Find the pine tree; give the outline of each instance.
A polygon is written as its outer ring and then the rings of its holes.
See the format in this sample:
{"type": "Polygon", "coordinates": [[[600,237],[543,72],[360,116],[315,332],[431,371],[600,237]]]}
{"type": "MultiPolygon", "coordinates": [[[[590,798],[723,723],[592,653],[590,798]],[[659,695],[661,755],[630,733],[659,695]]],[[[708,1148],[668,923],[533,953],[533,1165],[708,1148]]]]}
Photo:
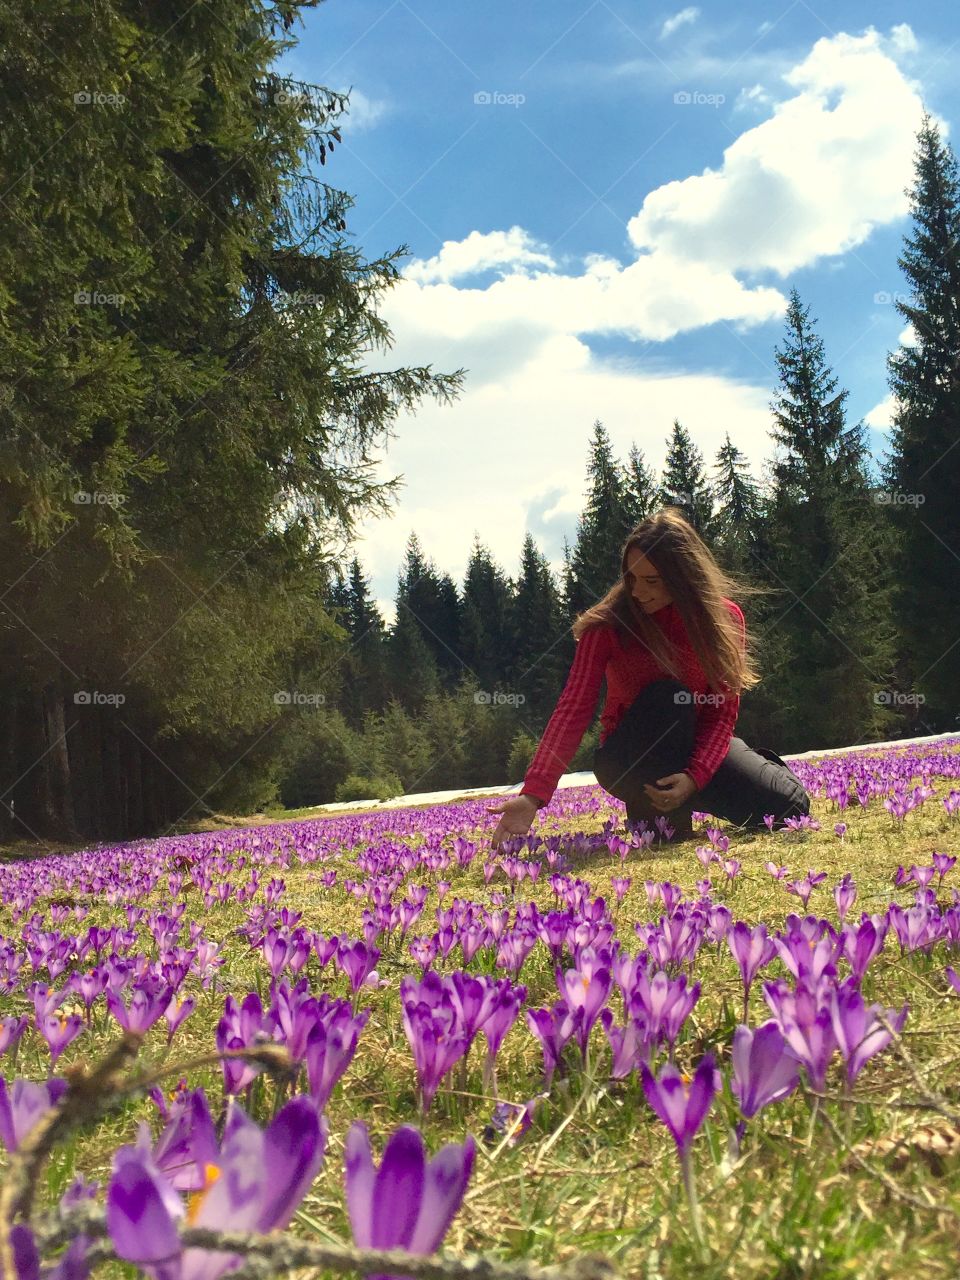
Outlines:
{"type": "Polygon", "coordinates": [[[436,655],[437,639],[434,629],[438,612],[439,578],[432,564],[425,555],[415,533],[411,533],[407,542],[404,562],[398,576],[395,622],[388,641],[389,686],[393,697],[406,708],[415,712],[421,710],[427,695],[439,692],[441,685],[436,655]]]}
{"type": "Polygon", "coordinates": [[[510,688],[524,696],[523,717],[531,726],[544,725],[557,699],[572,658],[569,630],[558,591],[545,556],[539,551],[528,531],[522,546],[519,577],[509,608],[507,651],[510,657],[510,688]]]}
{"type": "Polygon", "coordinates": [[[509,657],[508,616],[512,585],[504,571],[496,564],[488,548],[482,545],[475,533],[474,543],[468,563],[462,592],[463,614],[460,654],[463,662],[475,674],[483,690],[505,690],[506,666],[509,657]]]}
{"type": "Polygon", "coordinates": [[[343,659],[344,684],[339,698],[346,721],[357,731],[361,728],[365,711],[371,709],[379,712],[385,708],[387,693],[385,621],[369,593],[369,586],[358,557],[353,556],[349,568],[349,573],[343,588],[343,622],[348,634],[348,647],[343,659]]]}
{"type": "Polygon", "coordinates": [[[633,443],[628,453],[627,474],[629,523],[631,529],[654,512],[658,504],[658,488],[655,471],[646,464],[643,452],[633,443]]]}
{"type": "Polygon", "coordinates": [[[913,225],[898,262],[913,289],[911,301],[897,300],[897,309],[912,327],[911,340],[888,357],[888,374],[896,405],[891,432],[891,450],[883,466],[886,507],[896,537],[894,615],[900,636],[900,666],[913,696],[925,698],[919,720],[941,731],[956,728],[956,692],[960,685],[960,482],[960,248],[960,188],[956,156],[925,111],[919,134],[911,196],[913,225]]]}
{"type": "Polygon", "coordinates": [[[787,695],[796,707],[792,737],[819,747],[856,741],[892,723],[883,695],[890,687],[894,654],[893,635],[888,619],[890,587],[887,542],[866,469],[862,423],[847,429],[843,404],[849,392],[839,392],[808,310],[793,289],[786,319],[786,337],[775,353],[781,383],[772,406],[776,423],[771,433],[784,452],[773,464],[774,488],[767,531],[771,549],[770,560],[761,565],[769,584],[780,592],[780,604],[769,606],[762,627],[782,629],[789,654],[787,695]]]}
{"type": "Polygon", "coordinates": [[[678,507],[703,540],[709,542],[713,535],[713,501],[709,484],[706,480],[702,455],[681,423],[675,418],[671,435],[667,440],[668,452],[658,497],[658,506],[670,505],[678,507]]]}
{"type": "Polygon", "coordinates": [[[750,555],[750,547],[760,521],[762,503],[759,487],[749,474],[749,465],[745,455],[731,442],[728,431],[723,445],[718,452],[715,467],[716,477],[712,485],[712,491],[717,505],[714,523],[714,553],[720,557],[728,571],[739,572],[748,570],[750,555]]]}
{"type": "Polygon", "coordinates": [[[628,491],[628,481],[623,469],[614,456],[608,433],[599,420],[594,423],[594,432],[590,445],[587,472],[589,484],[585,509],[578,523],[576,540],[570,563],[568,606],[576,613],[592,605],[607,592],[614,581],[620,576],[622,547],[631,529],[632,504],[628,491]]]}

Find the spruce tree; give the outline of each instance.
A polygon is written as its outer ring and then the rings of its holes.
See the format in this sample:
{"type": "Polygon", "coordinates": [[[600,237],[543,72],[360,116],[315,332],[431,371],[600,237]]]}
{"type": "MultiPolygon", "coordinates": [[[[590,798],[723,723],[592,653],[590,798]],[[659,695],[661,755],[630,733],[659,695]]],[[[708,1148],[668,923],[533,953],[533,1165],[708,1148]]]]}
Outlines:
{"type": "Polygon", "coordinates": [[[960,686],[960,460],[960,214],[960,188],[956,156],[926,112],[919,132],[911,197],[913,226],[898,262],[913,289],[909,300],[896,300],[897,311],[912,325],[911,339],[888,357],[888,375],[895,402],[890,451],[884,462],[882,498],[896,536],[894,614],[900,637],[900,664],[913,697],[923,697],[919,720],[941,732],[957,728],[957,690],[960,686]]]}
{"type": "Polygon", "coordinates": [[[749,474],[749,465],[745,455],[731,442],[728,431],[723,445],[718,452],[712,491],[717,505],[714,523],[715,553],[730,571],[740,572],[749,570],[750,546],[760,521],[762,502],[759,487],[749,474]]]}
{"type": "Polygon", "coordinates": [[[354,556],[350,562],[348,575],[343,587],[342,624],[347,630],[348,640],[341,666],[343,684],[339,699],[342,711],[349,724],[356,730],[361,729],[365,710],[382,711],[386,705],[387,685],[385,625],[380,611],[370,596],[368,583],[358,558],[354,556]]]}
{"type": "Polygon", "coordinates": [[[703,458],[700,451],[693,443],[689,434],[679,421],[675,419],[671,435],[667,441],[668,451],[658,497],[658,506],[670,505],[678,507],[703,540],[710,543],[714,532],[713,501],[709,484],[705,476],[703,458]]]}
{"type": "Polygon", "coordinates": [[[646,464],[643,453],[634,442],[629,450],[626,471],[629,520],[627,520],[631,529],[656,511],[658,504],[658,488],[655,471],[646,464]]]}
{"type": "Polygon", "coordinates": [[[614,455],[608,433],[602,423],[597,419],[590,444],[587,471],[589,485],[585,508],[578,522],[577,535],[570,563],[568,606],[576,613],[592,605],[605,594],[620,574],[622,547],[630,531],[632,510],[626,474],[614,455]]]}
{"type": "Polygon", "coordinates": [[[767,530],[771,558],[759,566],[780,598],[767,608],[761,629],[779,628],[787,642],[789,665],[781,677],[789,682],[787,694],[796,708],[792,736],[815,747],[860,741],[892,725],[889,697],[894,655],[893,633],[889,621],[890,578],[886,538],[868,477],[862,424],[846,427],[844,404],[848,391],[839,391],[813,321],[795,289],[790,294],[784,342],[775,352],[781,382],[772,407],[776,421],[771,433],[783,452],[773,464],[774,488],[767,530]]]}
{"type": "Polygon", "coordinates": [[[532,726],[542,726],[552,711],[572,657],[568,647],[569,625],[565,618],[561,600],[547,561],[528,532],[525,536],[521,552],[520,569],[515,591],[510,602],[506,650],[510,659],[510,688],[524,695],[523,718],[532,726]]]}
{"type": "Polygon", "coordinates": [[[507,665],[509,654],[508,617],[512,585],[506,574],[495,562],[488,548],[482,545],[477,534],[467,566],[462,595],[463,604],[461,644],[460,653],[463,663],[474,672],[483,689],[506,691],[507,665]]]}

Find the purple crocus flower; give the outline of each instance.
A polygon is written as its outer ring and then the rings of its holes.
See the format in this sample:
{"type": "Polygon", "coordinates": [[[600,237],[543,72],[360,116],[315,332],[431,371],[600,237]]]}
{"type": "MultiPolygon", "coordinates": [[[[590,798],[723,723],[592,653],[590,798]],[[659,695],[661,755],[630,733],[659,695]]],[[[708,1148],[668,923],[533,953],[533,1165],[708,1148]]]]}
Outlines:
{"type": "Polygon", "coordinates": [[[612,1060],[610,1073],[612,1078],[619,1079],[626,1077],[643,1062],[650,1064],[658,1036],[650,1034],[641,1018],[629,1018],[623,1028],[615,1024],[613,1010],[606,1008],[600,1013],[600,1022],[611,1046],[612,1060]]]}
{"type": "Polygon", "coordinates": [[[857,896],[857,888],[848,872],[834,888],[833,892],[838,912],[839,919],[842,924],[849,910],[857,896]]]}
{"type": "Polygon", "coordinates": [[[769,1103],[783,1099],[796,1088],[799,1078],[798,1059],[785,1040],[775,1020],[765,1021],[755,1032],[745,1025],[738,1025],[734,1033],[732,1051],[732,1076],[731,1089],[745,1118],[750,1118],[769,1103]]]}
{"type": "Polygon", "coordinates": [[[526,1019],[530,1029],[540,1041],[544,1057],[544,1084],[548,1087],[558,1065],[563,1048],[576,1031],[583,1016],[582,1008],[572,1011],[564,1000],[560,1000],[550,1009],[526,1009],[526,1019]]]}
{"type": "Polygon", "coordinates": [[[352,943],[341,943],[335,957],[335,962],[346,975],[354,995],[358,992],[369,975],[375,968],[381,954],[380,950],[374,946],[369,946],[362,940],[358,939],[352,943]]]}
{"type": "Polygon", "coordinates": [[[59,1077],[50,1078],[44,1083],[36,1083],[23,1079],[15,1079],[8,1088],[6,1080],[0,1076],[0,1140],[8,1153],[15,1152],[25,1137],[46,1113],[56,1106],[67,1087],[67,1081],[59,1077]]]}
{"type": "Polygon", "coordinates": [[[752,931],[745,922],[737,921],[727,934],[727,943],[740,969],[744,990],[744,1018],[746,1018],[750,988],[757,972],[771,961],[776,954],[776,949],[763,924],[758,924],[752,931]]]}
{"type": "Polygon", "coordinates": [[[164,1015],[168,1030],[168,1045],[172,1042],[173,1035],[186,1019],[192,1014],[196,1006],[196,1001],[194,997],[179,997],[173,996],[166,1009],[164,1015]]]}
{"type": "Polygon", "coordinates": [[[106,1222],[117,1256],[135,1263],[155,1280],[215,1280],[240,1260],[237,1255],[200,1249],[181,1249],[176,1223],[185,1217],[189,1225],[219,1230],[265,1232],[287,1226],[322,1162],[327,1125],[309,1098],[298,1097],[287,1103],[263,1131],[232,1103],[217,1161],[206,1164],[203,1189],[193,1196],[188,1210],[148,1153],[138,1146],[121,1147],[114,1157],[114,1171],[107,1192],[106,1222]]]}
{"type": "Polygon", "coordinates": [[[609,994],[613,982],[608,968],[600,968],[588,974],[577,969],[570,969],[562,976],[557,972],[557,983],[562,997],[571,1011],[583,1011],[575,1034],[585,1063],[586,1061],[590,1033],[609,994]]]}
{"type": "Polygon", "coordinates": [[[677,1146],[679,1155],[684,1156],[709,1111],[714,1096],[722,1086],[713,1056],[707,1053],[701,1060],[693,1077],[684,1075],[671,1063],[666,1063],[656,1077],[645,1063],[640,1064],[644,1092],[649,1104],[669,1130],[677,1146]]]}
{"type": "Polygon", "coordinates": [[[155,1164],[177,1191],[198,1192],[205,1188],[207,1166],[218,1163],[219,1152],[214,1125],[203,1089],[199,1088],[193,1092],[185,1091],[176,1096],[171,1106],[168,1119],[155,1145],[151,1145],[148,1126],[142,1122],[137,1144],[140,1149],[150,1154],[155,1164]]]}
{"type": "Polygon", "coordinates": [[[163,1016],[173,997],[173,988],[165,983],[141,980],[131,986],[130,1006],[125,1006],[118,994],[112,991],[106,993],[105,998],[108,1010],[124,1030],[143,1035],[163,1016]]]}
{"type": "Polygon", "coordinates": [[[411,980],[405,978],[401,983],[401,999],[403,1003],[403,1026],[412,1049],[420,1085],[423,1111],[428,1109],[441,1080],[459,1059],[466,1053],[469,1046],[466,1036],[459,1030],[458,1019],[450,994],[445,990],[436,1005],[432,1006],[413,994],[408,997],[403,984],[411,980]]]}
{"type": "Polygon", "coordinates": [[[29,1024],[29,1018],[26,1014],[18,1018],[14,1017],[5,1017],[0,1020],[0,1055],[4,1054],[18,1041],[29,1024]]]}
{"type": "Polygon", "coordinates": [[[308,1077],[311,1094],[318,1109],[322,1109],[328,1101],[333,1089],[351,1062],[355,1053],[359,1036],[369,1017],[369,1010],[365,1010],[354,1019],[348,1009],[342,1009],[326,1022],[318,1021],[310,1033],[306,1047],[306,1057],[308,1077]]]}
{"type": "Polygon", "coordinates": [[[892,1034],[881,1025],[878,1014],[883,1013],[886,1020],[898,1035],[909,1011],[906,1003],[901,1010],[883,1009],[878,1005],[866,1005],[853,980],[849,979],[832,993],[829,1008],[836,1040],[846,1064],[846,1083],[849,1092],[860,1071],[869,1059],[877,1054],[891,1042],[892,1034]]]}
{"type": "Polygon", "coordinates": [[[72,1013],[64,1016],[52,1013],[39,1020],[38,1027],[46,1042],[50,1051],[52,1065],[68,1045],[85,1029],[83,1017],[78,1013],[72,1013]]]}
{"type": "MultiPolygon", "coordinates": [[[[366,1124],[357,1121],[349,1130],[345,1145],[345,1182],[347,1206],[354,1242],[359,1248],[382,1249],[401,1248],[412,1254],[429,1255],[439,1247],[464,1197],[474,1164],[475,1142],[469,1134],[462,1145],[448,1144],[429,1160],[420,1131],[410,1126],[400,1126],[387,1141],[379,1168],[374,1166],[366,1124]]],[[[404,1280],[400,1277],[375,1275],[370,1280],[404,1280]]]]}

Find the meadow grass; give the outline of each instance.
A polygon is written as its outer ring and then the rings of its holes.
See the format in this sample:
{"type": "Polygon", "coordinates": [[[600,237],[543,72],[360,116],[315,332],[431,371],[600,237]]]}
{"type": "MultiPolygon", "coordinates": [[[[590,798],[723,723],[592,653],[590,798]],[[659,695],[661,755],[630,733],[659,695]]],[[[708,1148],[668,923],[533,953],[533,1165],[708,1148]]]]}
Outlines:
{"type": "MultiPolygon", "coordinates": [[[[610,1049],[599,1025],[593,1030],[586,1072],[573,1045],[527,1133],[513,1144],[489,1129],[495,1099],[482,1088],[482,1039],[442,1084],[426,1117],[420,1115],[412,1054],[401,1024],[399,978],[420,972],[397,937],[380,937],[379,975],[390,985],[358,997],[371,1011],[356,1056],[325,1110],[331,1130],[324,1164],[290,1229],[327,1242],[350,1240],[343,1195],[343,1140],[354,1119],[367,1121],[376,1153],[398,1123],[418,1123],[432,1152],[473,1132],[479,1145],[472,1182],[444,1245],[445,1253],[486,1252],[508,1260],[559,1262],[583,1251],[601,1251],[637,1280],[728,1277],[807,1278],[912,1276],[915,1280],[955,1280],[960,1238],[960,1156],[935,1153],[917,1135],[957,1133],[960,1108],[960,1001],[942,972],[953,959],[943,944],[902,956],[893,930],[862,982],[864,999],[910,1010],[901,1039],[867,1063],[847,1101],[838,1054],[816,1124],[811,1122],[811,1098],[801,1090],[750,1119],[738,1158],[731,1153],[731,1128],[740,1117],[726,1085],[693,1146],[708,1258],[701,1261],[691,1230],[674,1143],[645,1100],[637,1073],[621,1083],[609,1079],[610,1049]],[[904,1145],[885,1154],[875,1147],[880,1139],[904,1139],[904,1145]]],[[[837,922],[831,887],[849,871],[859,893],[849,918],[912,902],[912,889],[891,886],[896,865],[929,864],[932,852],[957,852],[957,825],[939,803],[944,781],[933,778],[938,795],[897,824],[875,798],[865,810],[814,798],[811,810],[821,831],[732,836],[728,856],[740,858],[743,871],[729,886],[713,865],[714,900],[726,903],[735,919],[778,928],[801,904],[762,868],[768,858],[801,876],[808,867],[829,873],[810,899],[809,911],[837,922]],[[842,842],[832,829],[840,819],[849,825],[842,842]]],[[[271,978],[261,955],[236,934],[248,908],[232,902],[206,910],[197,888],[185,881],[186,920],[202,920],[206,936],[223,944],[228,960],[209,992],[187,979],[199,1005],[166,1049],[163,1022],[146,1035],[136,1070],[170,1069],[165,1088],[176,1085],[177,1064],[210,1053],[226,995],[258,990],[267,1005],[271,978]]],[[[705,873],[689,843],[630,854],[625,863],[605,854],[569,858],[565,869],[612,903],[611,875],[631,875],[633,884],[614,914],[624,949],[638,951],[633,922],[659,919],[663,905],[649,906],[643,880],[672,881],[690,898],[705,873]]],[[[740,975],[728,948],[706,943],[693,966],[702,992],[677,1045],[677,1062],[691,1068],[709,1050],[728,1077],[732,1034],[743,1013],[740,975]]],[[[106,1185],[115,1148],[134,1139],[139,1119],[159,1130],[156,1108],[143,1097],[127,1099],[56,1151],[46,1167],[44,1193],[53,1202],[79,1172],[106,1185]]],[[[322,933],[360,936],[363,905],[341,887],[362,844],[343,851],[336,887],[321,887],[319,864],[283,869],[286,891],[279,904],[304,913],[301,924],[322,933]]],[[[523,1104],[542,1089],[542,1050],[520,1015],[497,1058],[498,1098],[523,1104]]],[[[448,896],[489,904],[491,891],[511,895],[501,875],[485,887],[479,853],[469,868],[436,873],[420,867],[409,878],[432,887],[414,934],[431,932],[438,877],[453,882],[448,896]]],[[[68,1047],[55,1068],[94,1061],[119,1034],[100,999],[89,1030],[68,1047]]],[[[44,1079],[50,1072],[46,1045],[32,1028],[0,1063],[4,1075],[44,1079]]],[[[522,968],[531,1008],[553,1003],[559,997],[548,951],[538,943],[522,968]]],[[[606,818],[622,824],[623,806],[609,801],[587,818],[542,817],[535,829],[543,836],[598,830],[606,818]]],[[[276,1081],[259,1076],[248,1109],[262,1123],[288,1095],[276,1081]]],[[[314,991],[349,996],[345,976],[312,957],[304,971],[314,991]]],[[[787,973],[778,958],[759,976],[750,997],[750,1025],[769,1018],[760,983],[787,973]]],[[[189,1073],[190,1087],[203,1085],[216,1115],[222,1096],[222,1072],[212,1065],[189,1073]]],[[[555,906],[545,867],[536,885],[524,881],[514,901],[535,900],[543,912],[555,906]]],[[[123,913],[95,899],[82,926],[118,923],[123,913]]],[[[0,1015],[27,1010],[23,997],[0,995],[0,1015]]],[[[473,972],[495,971],[485,948],[468,967],[473,972]]],[[[18,936],[7,908],[1,908],[0,934],[18,936]]],[[[940,890],[941,907],[949,905],[956,868],[940,890]]],[[[495,815],[475,833],[488,848],[495,815]]],[[[439,972],[462,967],[456,948],[439,972]]],[[[134,1274],[119,1264],[108,1264],[102,1274],[134,1274]]],[[[619,995],[609,1001],[622,1022],[619,995]]]]}

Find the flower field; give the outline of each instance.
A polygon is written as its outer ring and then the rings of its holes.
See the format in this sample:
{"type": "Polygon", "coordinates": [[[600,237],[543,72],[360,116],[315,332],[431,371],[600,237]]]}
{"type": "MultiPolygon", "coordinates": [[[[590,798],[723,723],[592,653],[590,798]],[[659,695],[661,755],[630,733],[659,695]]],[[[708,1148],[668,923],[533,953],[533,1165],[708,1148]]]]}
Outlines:
{"type": "Polygon", "coordinates": [[[623,805],[598,788],[559,790],[529,835],[493,854],[488,799],[148,840],[0,866],[0,1259],[19,1276],[113,1274],[211,1280],[222,1274],[331,1274],[305,1247],[346,1245],[559,1268],[584,1252],[604,1255],[623,1277],[956,1277],[960,1228],[960,738],[929,745],[850,753],[792,765],[812,796],[811,815],[749,836],[695,813],[696,841],[670,846],[660,829],[627,831],[623,805]],[[203,1229],[256,1236],[203,1249],[203,1229]]]}

